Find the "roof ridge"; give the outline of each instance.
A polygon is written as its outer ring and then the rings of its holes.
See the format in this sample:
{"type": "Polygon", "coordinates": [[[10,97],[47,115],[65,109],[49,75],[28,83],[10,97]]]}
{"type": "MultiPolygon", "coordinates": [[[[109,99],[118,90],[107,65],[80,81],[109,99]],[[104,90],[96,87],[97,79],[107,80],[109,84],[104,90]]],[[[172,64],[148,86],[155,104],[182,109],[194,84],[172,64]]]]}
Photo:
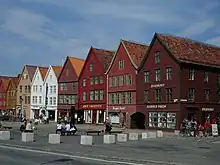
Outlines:
{"type": "Polygon", "coordinates": [[[150,46],[148,44],[136,41],[132,40],[127,40],[121,39],[122,43],[124,41],[136,44],[146,46],[150,46]]]}
{"type": "Polygon", "coordinates": [[[80,58],[72,56],[66,56],[69,58],[75,58],[76,59],[85,61],[85,59],[80,58]]]}
{"type": "Polygon", "coordinates": [[[104,51],[113,53],[115,51],[113,50],[109,50],[101,48],[93,47],[91,48],[94,49],[104,51]]]}
{"type": "Polygon", "coordinates": [[[159,33],[155,33],[159,35],[164,35],[177,38],[183,39],[187,41],[190,41],[194,43],[198,43],[204,45],[211,46],[211,47],[220,49],[220,47],[215,45],[200,41],[196,40],[186,37],[178,36],[170,34],[163,33],[165,34],[159,33]]]}

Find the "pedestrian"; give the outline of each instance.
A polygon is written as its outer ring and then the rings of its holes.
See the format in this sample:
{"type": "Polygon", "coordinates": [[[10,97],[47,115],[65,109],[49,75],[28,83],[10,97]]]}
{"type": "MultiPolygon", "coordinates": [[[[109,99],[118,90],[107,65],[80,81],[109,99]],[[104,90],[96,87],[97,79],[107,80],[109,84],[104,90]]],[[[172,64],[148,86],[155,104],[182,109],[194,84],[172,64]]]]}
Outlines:
{"type": "Polygon", "coordinates": [[[33,128],[32,121],[29,121],[26,125],[25,133],[26,132],[33,132],[33,128]]]}

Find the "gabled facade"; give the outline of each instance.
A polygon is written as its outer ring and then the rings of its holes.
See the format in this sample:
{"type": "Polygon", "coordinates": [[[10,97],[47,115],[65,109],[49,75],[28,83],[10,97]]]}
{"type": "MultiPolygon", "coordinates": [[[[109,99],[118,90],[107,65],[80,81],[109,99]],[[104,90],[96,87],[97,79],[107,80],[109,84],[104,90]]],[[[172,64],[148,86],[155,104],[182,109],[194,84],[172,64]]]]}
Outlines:
{"type": "Polygon", "coordinates": [[[31,85],[35,72],[37,68],[37,66],[27,65],[26,64],[23,68],[21,75],[18,81],[17,92],[17,106],[16,108],[20,117],[27,117],[25,118],[30,119],[30,112],[31,94],[31,85]]]}
{"type": "Polygon", "coordinates": [[[146,125],[150,128],[173,129],[178,129],[182,120],[186,118],[190,119],[195,118],[198,123],[204,124],[205,120],[208,119],[220,117],[220,106],[219,102],[220,98],[219,92],[220,76],[219,77],[220,69],[220,48],[214,46],[184,38],[169,35],[159,34],[156,33],[154,36],[147,54],[146,58],[144,59],[139,71],[137,84],[139,93],[137,97],[138,104],[143,105],[139,107],[146,116],[146,125]]]}
{"type": "Polygon", "coordinates": [[[50,66],[47,72],[44,82],[45,99],[47,97],[48,99],[47,109],[49,118],[50,120],[54,120],[57,121],[58,116],[57,118],[58,111],[57,113],[58,96],[58,78],[62,68],[61,66],[50,66]],[[46,88],[48,88],[47,96],[46,95],[46,88]]]}
{"type": "Polygon", "coordinates": [[[13,112],[13,115],[17,115],[16,113],[16,109],[17,93],[17,88],[18,80],[20,75],[18,75],[18,77],[11,78],[11,79],[8,86],[7,93],[6,98],[7,96],[6,104],[7,102],[7,109],[13,112]]]}
{"type": "MultiPolygon", "coordinates": [[[[114,56],[108,69],[106,73],[108,78],[107,79],[108,101],[108,115],[111,119],[112,123],[121,124],[133,128],[133,125],[137,125],[133,122],[136,118],[136,112],[138,112],[136,101],[136,93],[137,83],[136,78],[137,74],[137,70],[144,57],[146,54],[148,46],[146,45],[136,43],[128,41],[121,40],[117,51],[114,56]]],[[[143,128],[145,124],[141,123],[141,124],[137,123],[140,125],[139,127],[143,128]]]]}
{"type": "Polygon", "coordinates": [[[34,119],[35,117],[39,117],[41,113],[45,114],[48,118],[48,114],[47,111],[45,111],[45,94],[44,81],[46,74],[48,70],[48,68],[44,67],[37,67],[37,68],[33,77],[31,84],[31,106],[30,119],[34,119]],[[44,110],[45,112],[43,112],[44,110]]]}
{"type": "Polygon", "coordinates": [[[8,86],[12,77],[2,76],[0,76],[0,109],[3,110],[7,110],[7,92],[8,86]]]}
{"type": "Polygon", "coordinates": [[[83,59],[79,59],[74,57],[70,57],[68,56],[63,66],[60,74],[58,80],[58,101],[58,118],[62,118],[66,116],[69,117],[70,117],[70,111],[72,107],[76,109],[78,109],[78,82],[80,73],[83,67],[85,61],[83,59]]]}
{"type": "Polygon", "coordinates": [[[106,83],[107,77],[105,73],[110,64],[113,57],[114,52],[110,51],[91,47],[86,60],[83,68],[80,75],[79,82],[79,110],[84,113],[84,118],[82,115],[80,120],[77,121],[83,123],[83,117],[85,123],[102,123],[105,121],[106,111],[106,107],[107,93],[106,88],[107,84],[106,83]]]}

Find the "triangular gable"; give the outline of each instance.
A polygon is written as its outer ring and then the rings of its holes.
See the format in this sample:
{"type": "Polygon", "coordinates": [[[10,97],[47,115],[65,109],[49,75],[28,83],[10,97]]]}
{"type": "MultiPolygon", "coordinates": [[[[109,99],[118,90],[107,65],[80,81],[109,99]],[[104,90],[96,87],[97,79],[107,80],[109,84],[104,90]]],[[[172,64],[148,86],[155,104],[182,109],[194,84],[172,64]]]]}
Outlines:
{"type": "Polygon", "coordinates": [[[43,81],[44,81],[47,73],[48,69],[47,67],[38,67],[39,69],[40,74],[43,81]]]}

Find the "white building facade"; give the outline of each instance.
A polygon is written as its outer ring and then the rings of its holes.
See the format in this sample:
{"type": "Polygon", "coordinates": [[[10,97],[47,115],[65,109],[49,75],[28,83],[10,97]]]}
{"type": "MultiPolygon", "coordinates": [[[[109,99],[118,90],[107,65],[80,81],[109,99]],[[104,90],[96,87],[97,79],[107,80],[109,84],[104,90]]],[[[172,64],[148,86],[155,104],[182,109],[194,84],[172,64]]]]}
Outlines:
{"type": "Polygon", "coordinates": [[[43,113],[46,115],[45,112],[45,93],[46,93],[44,85],[44,79],[47,72],[48,68],[42,67],[37,67],[37,68],[35,72],[34,76],[32,80],[31,87],[31,104],[30,119],[35,119],[33,118],[38,117],[43,113]]]}
{"type": "Polygon", "coordinates": [[[60,72],[62,68],[63,67],[55,66],[50,66],[44,80],[44,85],[45,97],[46,99],[46,88],[48,88],[47,95],[48,101],[46,109],[49,119],[52,120],[57,121],[58,115],[57,117],[58,112],[57,108],[58,102],[58,82],[57,80],[60,72]]]}

